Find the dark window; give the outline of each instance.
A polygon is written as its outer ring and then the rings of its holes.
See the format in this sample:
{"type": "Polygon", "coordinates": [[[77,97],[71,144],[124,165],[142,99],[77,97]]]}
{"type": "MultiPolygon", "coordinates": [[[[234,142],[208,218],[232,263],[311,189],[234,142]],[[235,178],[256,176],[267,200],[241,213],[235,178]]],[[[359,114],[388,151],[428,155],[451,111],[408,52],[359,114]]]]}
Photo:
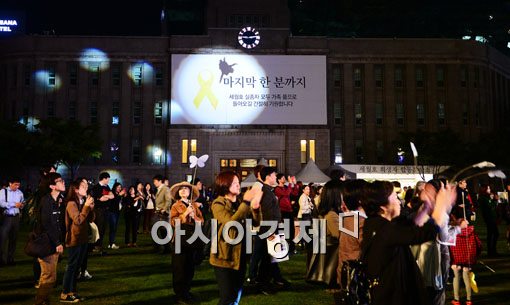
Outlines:
{"type": "Polygon", "coordinates": [[[374,67],[374,71],[375,85],[376,88],[381,88],[383,87],[384,79],[384,71],[383,66],[378,65],[374,67]]]}
{"type": "Polygon", "coordinates": [[[134,100],[133,111],[133,124],[137,125],[140,124],[142,116],[142,102],[139,100],[135,101],[134,100]]]}
{"type": "Polygon", "coordinates": [[[119,63],[116,63],[112,65],[111,74],[112,72],[112,85],[115,86],[120,86],[121,82],[121,67],[119,63]]]}
{"type": "Polygon", "coordinates": [[[78,72],[77,64],[75,63],[70,63],[68,66],[68,73],[69,81],[69,85],[74,86],[78,85],[77,84],[77,70],[78,72]]]}

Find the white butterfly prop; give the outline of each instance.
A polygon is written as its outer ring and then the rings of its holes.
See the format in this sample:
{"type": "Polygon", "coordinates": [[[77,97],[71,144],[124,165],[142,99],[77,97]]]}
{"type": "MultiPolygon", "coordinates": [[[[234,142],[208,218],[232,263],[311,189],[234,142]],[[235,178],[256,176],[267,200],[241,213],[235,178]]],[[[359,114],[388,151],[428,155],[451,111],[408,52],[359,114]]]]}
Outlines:
{"type": "Polygon", "coordinates": [[[197,166],[201,168],[205,166],[205,162],[208,160],[209,156],[206,154],[197,158],[197,157],[193,155],[189,157],[190,167],[191,168],[193,168],[197,166]]]}

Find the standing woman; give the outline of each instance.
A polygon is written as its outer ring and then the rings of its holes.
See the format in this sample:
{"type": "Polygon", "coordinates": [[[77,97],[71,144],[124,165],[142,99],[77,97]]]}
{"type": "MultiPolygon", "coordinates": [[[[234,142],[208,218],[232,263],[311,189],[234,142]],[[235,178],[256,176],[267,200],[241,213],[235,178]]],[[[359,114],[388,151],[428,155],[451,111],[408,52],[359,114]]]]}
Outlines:
{"type": "MultiPolygon", "coordinates": [[[[218,252],[210,254],[210,263],[214,268],[215,273],[219,288],[220,298],[218,305],[224,305],[239,304],[242,293],[242,287],[244,280],[247,259],[246,254],[246,245],[244,240],[235,245],[230,244],[225,241],[222,230],[229,221],[233,221],[244,224],[245,219],[249,217],[253,210],[258,211],[260,199],[254,200],[251,208],[250,202],[245,200],[241,202],[238,197],[240,193],[240,187],[239,178],[235,172],[231,171],[224,171],[217,175],[215,182],[216,192],[219,196],[214,201],[211,206],[213,218],[217,219],[219,227],[217,239],[218,243],[218,252]]],[[[236,239],[239,233],[235,228],[228,230],[230,239],[236,239]]],[[[263,193],[259,190],[258,198],[263,193]]],[[[254,214],[255,221],[257,222],[257,215],[254,214]]]]}
{"type": "MultiPolygon", "coordinates": [[[[204,219],[197,203],[190,200],[190,193],[193,199],[198,198],[199,194],[198,189],[193,185],[187,182],[182,182],[176,184],[171,187],[170,192],[172,199],[177,201],[172,205],[170,213],[170,222],[175,229],[176,222],[180,222],[180,227],[188,232],[194,229],[195,224],[203,225],[204,219]]],[[[173,288],[177,298],[177,302],[181,302],[185,303],[193,300],[192,296],[190,292],[191,286],[191,282],[193,278],[195,269],[195,257],[201,249],[198,249],[186,242],[186,237],[181,238],[181,249],[175,249],[172,253],[173,288]]]]}
{"type": "Polygon", "coordinates": [[[136,227],[137,233],[138,235],[140,231],[139,228],[140,224],[143,218],[143,214],[145,209],[146,194],[145,189],[143,183],[139,182],[136,187],[136,194],[138,198],[139,196],[139,204],[135,207],[137,207],[136,212],[137,212],[135,222],[136,220],[136,227]]]}
{"type": "Polygon", "coordinates": [[[310,197],[310,186],[306,185],[303,188],[302,193],[299,199],[299,206],[298,219],[303,220],[311,220],[312,218],[312,210],[314,209],[314,205],[310,197]]]}
{"type": "Polygon", "coordinates": [[[126,195],[126,191],[122,187],[120,183],[116,182],[113,186],[112,190],[113,192],[114,198],[110,201],[110,205],[108,210],[109,230],[109,244],[108,248],[115,250],[120,248],[115,244],[117,228],[118,228],[118,223],[120,216],[120,210],[122,206],[122,200],[126,195]]]}
{"type": "Polygon", "coordinates": [[[326,284],[328,289],[334,290],[338,288],[337,277],[338,258],[339,236],[339,214],[341,210],[343,186],[342,181],[335,179],[326,183],[322,189],[320,203],[320,207],[318,211],[320,218],[326,220],[326,253],[309,253],[307,263],[307,270],[306,281],[312,281],[321,282],[326,284]]]}
{"type": "Polygon", "coordinates": [[[434,187],[426,188],[421,197],[424,203],[418,212],[415,221],[425,219],[430,215],[430,219],[420,227],[399,217],[401,205],[393,184],[387,181],[375,181],[366,187],[366,200],[363,207],[368,217],[363,227],[362,260],[367,267],[367,275],[372,279],[377,280],[372,291],[372,305],[388,304],[397,305],[406,305],[410,304],[423,305],[427,304],[427,297],[422,276],[410,249],[410,245],[420,244],[435,239],[440,230],[446,226],[449,219],[449,213],[455,200],[456,194],[455,188],[450,185],[442,186],[436,194],[434,187]]]}
{"type": "Polygon", "coordinates": [[[143,230],[144,234],[148,234],[150,230],[150,226],[151,220],[154,214],[155,205],[154,207],[155,199],[155,195],[153,191],[152,192],[151,184],[146,182],[145,187],[145,206],[144,213],[143,230]]]}
{"type": "Polygon", "coordinates": [[[489,185],[484,184],[480,186],[478,198],[478,208],[481,210],[482,216],[486,225],[487,237],[487,250],[488,256],[493,257],[498,255],[496,247],[499,234],[497,223],[497,215],[496,211],[497,203],[495,200],[491,199],[491,190],[489,185]]]}
{"type": "Polygon", "coordinates": [[[88,184],[85,179],[78,179],[71,184],[66,200],[66,210],[65,214],[66,232],[66,238],[65,245],[68,251],[68,262],[63,279],[63,290],[60,297],[60,302],[79,302],[80,298],[76,292],[76,282],[78,269],[81,265],[87,251],[88,241],[89,222],[94,221],[94,200],[91,196],[87,196],[88,184]]]}
{"type": "Polygon", "coordinates": [[[128,190],[128,194],[123,202],[124,204],[123,206],[125,218],[125,224],[126,228],[125,231],[125,243],[127,247],[137,247],[136,243],[137,239],[137,234],[138,220],[139,210],[142,205],[143,199],[137,194],[134,186],[130,186],[128,190]]]}

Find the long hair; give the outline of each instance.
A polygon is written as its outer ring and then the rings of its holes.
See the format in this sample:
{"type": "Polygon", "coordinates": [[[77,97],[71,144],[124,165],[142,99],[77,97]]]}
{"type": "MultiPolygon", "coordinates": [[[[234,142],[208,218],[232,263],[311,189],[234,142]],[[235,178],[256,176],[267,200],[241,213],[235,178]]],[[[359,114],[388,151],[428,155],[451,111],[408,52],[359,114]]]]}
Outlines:
{"type": "Polygon", "coordinates": [[[83,181],[83,178],[78,178],[71,183],[69,187],[65,201],[66,207],[69,202],[75,202],[78,207],[79,209],[80,207],[80,199],[78,195],[78,191],[80,186],[83,181]]]}
{"type": "Polygon", "coordinates": [[[364,180],[360,179],[354,180],[348,180],[344,182],[343,199],[346,206],[349,211],[356,211],[360,207],[362,203],[365,199],[365,189],[369,183],[364,180]]]}
{"type": "Polygon", "coordinates": [[[385,181],[375,181],[367,185],[366,190],[366,199],[363,206],[365,212],[368,217],[373,217],[379,215],[381,211],[381,207],[387,205],[390,196],[394,190],[394,186],[391,182],[385,181]]]}
{"type": "Polygon", "coordinates": [[[339,180],[331,180],[326,183],[322,189],[322,192],[320,198],[320,203],[318,211],[320,216],[325,216],[329,211],[333,211],[339,214],[342,201],[343,182],[339,180]]]}
{"type": "Polygon", "coordinates": [[[232,171],[228,170],[230,171],[225,171],[221,172],[216,176],[215,183],[215,191],[218,196],[224,196],[228,194],[229,194],[229,190],[234,180],[234,177],[238,177],[240,181],[239,177],[236,172],[232,171]]]}

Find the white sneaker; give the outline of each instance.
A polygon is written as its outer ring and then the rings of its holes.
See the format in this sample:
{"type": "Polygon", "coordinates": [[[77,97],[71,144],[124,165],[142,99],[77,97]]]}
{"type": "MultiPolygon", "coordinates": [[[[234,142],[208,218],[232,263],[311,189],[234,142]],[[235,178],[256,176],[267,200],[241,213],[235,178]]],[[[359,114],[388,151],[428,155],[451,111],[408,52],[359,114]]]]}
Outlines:
{"type": "Polygon", "coordinates": [[[117,244],[112,244],[111,247],[111,249],[115,249],[113,250],[119,249],[119,246],[115,245],[117,244]]]}
{"type": "Polygon", "coordinates": [[[92,277],[88,272],[86,269],[82,274],[82,277],[87,280],[93,279],[92,278],[92,277]]]}

